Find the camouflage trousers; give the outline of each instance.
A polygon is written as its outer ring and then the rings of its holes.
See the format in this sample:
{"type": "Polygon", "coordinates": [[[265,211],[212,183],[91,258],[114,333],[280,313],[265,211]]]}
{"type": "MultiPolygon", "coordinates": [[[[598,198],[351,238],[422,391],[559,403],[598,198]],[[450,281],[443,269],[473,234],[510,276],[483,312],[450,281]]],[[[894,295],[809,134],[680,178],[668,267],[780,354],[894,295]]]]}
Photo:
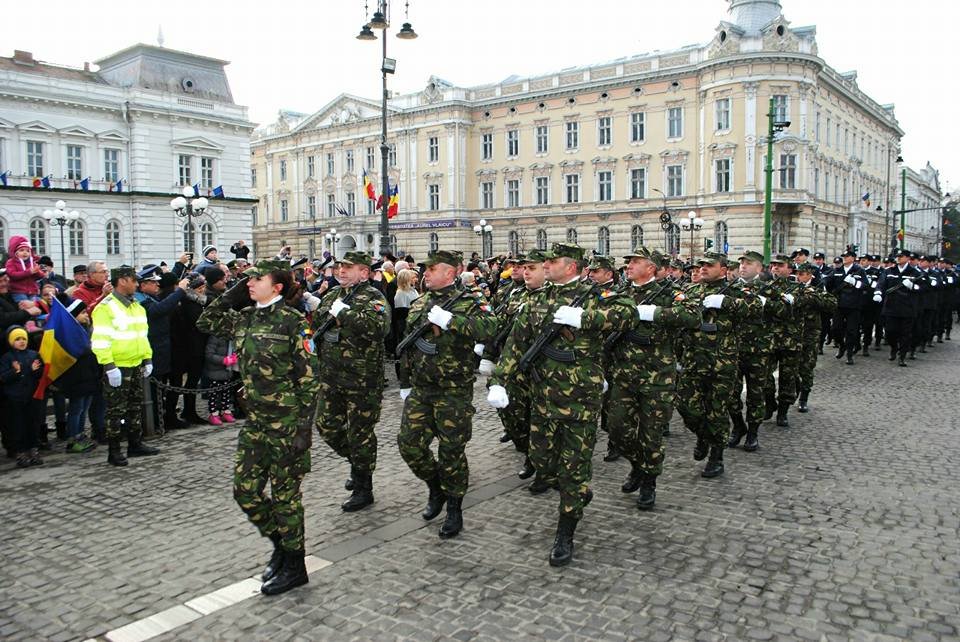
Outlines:
{"type": "Polygon", "coordinates": [[[507,434],[513,442],[517,451],[526,455],[529,449],[529,440],[531,413],[529,392],[526,387],[509,383],[505,386],[510,402],[506,408],[500,409],[497,412],[507,434]]]}
{"type": "Polygon", "coordinates": [[[733,387],[733,396],[731,402],[731,417],[735,414],[743,416],[743,404],[740,394],[743,382],[746,381],[746,410],[745,421],[751,425],[758,425],[764,420],[765,412],[765,398],[766,380],[769,368],[769,359],[767,354],[763,352],[741,352],[739,358],[737,379],[733,387]]]}
{"type": "Polygon", "coordinates": [[[797,386],[797,380],[800,367],[801,350],[776,348],[771,356],[767,372],[765,390],[766,404],[783,404],[790,405],[794,403],[798,397],[797,386]],[[774,381],[773,372],[779,368],[778,384],[774,381]]]}
{"type": "Polygon", "coordinates": [[[112,387],[104,375],[102,384],[105,408],[106,439],[122,439],[125,435],[131,443],[139,441],[142,433],[141,422],[143,395],[143,389],[142,366],[119,368],[122,375],[121,385],[117,387],[112,387]]]}
{"type": "Polygon", "coordinates": [[[629,460],[636,470],[645,474],[658,476],[662,473],[665,451],[663,432],[668,425],[671,417],[674,394],[672,387],[630,387],[618,382],[610,384],[609,418],[610,438],[615,448],[629,460]]]}
{"type": "Polygon", "coordinates": [[[320,436],[338,455],[347,459],[360,473],[369,474],[375,472],[377,456],[377,440],[375,428],[380,416],[381,409],[382,387],[356,389],[346,388],[324,382],[321,386],[319,398],[316,425],[320,436]]]}
{"type": "Polygon", "coordinates": [[[264,538],[279,533],[282,548],[290,552],[304,549],[304,511],[302,503],[301,483],[305,474],[311,470],[310,449],[297,453],[292,447],[293,437],[277,436],[248,421],[239,434],[235,465],[233,485],[234,499],[264,538]],[[270,484],[270,497],[263,494],[268,483],[270,484]]]}
{"type": "Polygon", "coordinates": [[[734,389],[738,371],[736,363],[725,363],[712,370],[687,370],[681,373],[678,380],[676,399],[677,410],[683,418],[685,426],[700,438],[704,439],[709,445],[723,447],[728,440],[730,428],[729,410],[731,400],[735,394],[734,389]]]}
{"type": "Polygon", "coordinates": [[[814,335],[812,336],[804,337],[800,354],[799,365],[797,380],[797,392],[808,392],[812,390],[814,379],[814,373],[818,358],[818,337],[814,335]]]}
{"type": "Polygon", "coordinates": [[[597,419],[595,414],[587,420],[563,419],[545,416],[534,404],[532,414],[529,456],[540,478],[560,491],[559,514],[581,520],[587,500],[592,473],[592,457],[597,435],[597,419]]]}
{"type": "Polygon", "coordinates": [[[438,475],[444,494],[461,498],[468,490],[469,472],[465,449],[472,435],[472,417],[475,412],[472,402],[473,390],[472,385],[456,389],[446,388],[414,388],[404,403],[403,413],[398,436],[398,445],[401,456],[415,475],[426,482],[438,475]],[[433,455],[430,446],[435,437],[438,441],[437,458],[433,455]]]}

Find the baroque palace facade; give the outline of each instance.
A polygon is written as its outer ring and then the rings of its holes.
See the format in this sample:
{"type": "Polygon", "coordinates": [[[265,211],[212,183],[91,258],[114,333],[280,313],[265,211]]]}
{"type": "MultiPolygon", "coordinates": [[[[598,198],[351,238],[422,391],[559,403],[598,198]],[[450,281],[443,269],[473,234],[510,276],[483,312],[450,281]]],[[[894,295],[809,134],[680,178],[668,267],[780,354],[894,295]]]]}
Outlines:
{"type": "MultiPolygon", "coordinates": [[[[800,245],[835,256],[848,244],[857,244],[862,252],[885,253],[891,229],[885,214],[898,206],[898,154],[902,132],[891,105],[880,105],[858,88],[855,72],[839,73],[818,56],[814,27],[793,27],[784,17],[778,0],[729,0],[729,13],[709,43],[526,78],[511,77],[498,84],[463,88],[433,77],[421,92],[390,97],[389,103],[390,183],[399,185],[400,214],[390,221],[391,247],[420,259],[437,246],[484,254],[520,252],[568,239],[601,253],[617,256],[641,242],[687,258],[703,253],[705,238],[732,254],[762,247],[767,115],[773,97],[777,121],[791,121],[774,142],[773,252],[800,245]],[[473,227],[482,217],[493,227],[492,245],[483,246],[473,227]],[[678,225],[692,211],[705,222],[702,230],[691,233],[678,225]],[[665,207],[673,217],[665,231],[660,218],[665,207]]],[[[324,234],[335,228],[340,236],[336,255],[355,248],[375,252],[379,246],[378,215],[362,191],[364,169],[380,192],[380,103],[343,94],[312,115],[282,112],[278,121],[256,131],[251,146],[255,214],[254,253],[271,254],[287,243],[298,253],[314,255],[331,247],[324,234]]]]}

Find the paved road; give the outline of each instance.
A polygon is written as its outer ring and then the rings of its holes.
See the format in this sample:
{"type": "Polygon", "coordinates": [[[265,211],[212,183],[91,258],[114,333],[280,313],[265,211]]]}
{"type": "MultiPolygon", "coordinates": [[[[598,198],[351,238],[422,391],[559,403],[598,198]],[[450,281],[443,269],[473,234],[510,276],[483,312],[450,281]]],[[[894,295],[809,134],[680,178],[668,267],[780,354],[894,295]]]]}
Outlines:
{"type": "Polygon", "coordinates": [[[400,405],[395,384],[388,389],[380,428],[381,460],[375,479],[376,505],[356,515],[339,511],[347,467],[320,444],[314,446],[314,472],[306,479],[307,547],[314,570],[308,586],[271,600],[254,594],[248,579],[260,572],[269,548],[235,507],[229,487],[236,428],[197,428],[162,438],[163,455],[118,470],[104,464],[104,448],[87,455],[53,456],[45,466],[23,470],[0,464],[4,577],[0,585],[0,640],[143,639],[280,639],[686,639],[957,639],[960,634],[960,492],[955,478],[960,452],[955,390],[960,377],[960,341],[941,345],[906,369],[896,368],[880,354],[848,368],[828,356],[822,360],[809,415],[791,414],[791,429],[763,425],[759,453],[728,452],[726,476],[704,481],[690,455],[694,439],[675,420],[655,512],[641,514],[619,489],[628,464],[602,462],[603,439],[595,459],[595,496],[578,531],[575,563],[560,571],[546,565],[556,521],[557,494],[530,497],[514,474],[521,461],[511,448],[497,443],[500,426],[478,387],[473,439],[468,448],[472,490],[465,503],[465,532],[445,543],[419,517],[426,489],[405,467],[395,447],[400,405]]]}

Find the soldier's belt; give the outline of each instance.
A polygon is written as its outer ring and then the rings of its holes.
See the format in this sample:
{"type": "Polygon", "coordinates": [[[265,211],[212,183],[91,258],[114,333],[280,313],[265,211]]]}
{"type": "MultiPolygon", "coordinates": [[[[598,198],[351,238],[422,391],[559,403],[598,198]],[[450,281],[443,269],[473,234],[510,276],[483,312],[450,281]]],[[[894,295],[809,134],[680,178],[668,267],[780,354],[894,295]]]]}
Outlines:
{"type": "Polygon", "coordinates": [[[323,339],[325,342],[333,344],[338,343],[339,339],[339,329],[333,329],[328,331],[323,334],[323,339]]]}
{"type": "Polygon", "coordinates": [[[575,363],[575,353],[571,350],[563,350],[547,345],[542,348],[542,354],[548,358],[561,363],[575,363]]]}
{"type": "Polygon", "coordinates": [[[714,333],[718,332],[718,328],[717,324],[713,323],[702,323],[700,327],[700,332],[710,333],[714,333]]]}
{"type": "Polygon", "coordinates": [[[624,333],[623,337],[627,340],[636,345],[647,346],[654,344],[651,337],[642,335],[632,330],[624,333]]]}
{"type": "Polygon", "coordinates": [[[422,338],[418,338],[415,343],[414,346],[424,354],[431,356],[435,356],[437,353],[437,346],[434,344],[422,338]]]}

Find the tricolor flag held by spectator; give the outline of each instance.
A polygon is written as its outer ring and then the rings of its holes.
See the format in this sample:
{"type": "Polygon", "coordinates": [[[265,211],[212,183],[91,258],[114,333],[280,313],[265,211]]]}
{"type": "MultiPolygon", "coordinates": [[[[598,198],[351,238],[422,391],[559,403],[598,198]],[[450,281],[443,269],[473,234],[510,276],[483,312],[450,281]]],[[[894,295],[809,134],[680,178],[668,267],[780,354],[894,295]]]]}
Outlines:
{"type": "Polygon", "coordinates": [[[371,200],[375,200],[376,198],[375,189],[373,184],[370,180],[365,169],[364,168],[363,175],[363,179],[364,189],[368,199],[371,200]]]}
{"type": "Polygon", "coordinates": [[[78,359],[90,349],[90,340],[86,331],[58,299],[53,297],[49,315],[45,324],[40,346],[39,353],[44,365],[43,374],[34,394],[34,399],[43,399],[47,386],[54,381],[75,364],[78,359]]]}
{"type": "Polygon", "coordinates": [[[388,205],[388,212],[387,210],[388,219],[391,219],[397,215],[399,204],[399,185],[394,185],[390,192],[390,199],[388,205]]]}
{"type": "Polygon", "coordinates": [[[225,198],[224,190],[223,189],[222,185],[218,186],[213,189],[213,197],[218,198],[225,198]]]}

